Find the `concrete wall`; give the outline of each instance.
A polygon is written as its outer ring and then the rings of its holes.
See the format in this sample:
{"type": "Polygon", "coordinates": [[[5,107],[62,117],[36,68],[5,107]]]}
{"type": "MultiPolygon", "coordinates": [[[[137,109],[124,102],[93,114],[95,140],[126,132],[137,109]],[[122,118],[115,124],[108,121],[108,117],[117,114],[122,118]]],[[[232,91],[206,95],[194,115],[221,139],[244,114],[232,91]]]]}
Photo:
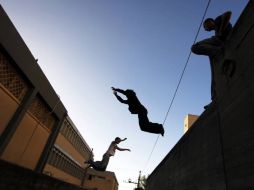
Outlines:
{"type": "Polygon", "coordinates": [[[84,181],[84,187],[88,189],[91,189],[96,188],[99,190],[118,190],[118,182],[114,173],[109,171],[103,172],[97,171],[89,168],[86,172],[86,177],[84,181]]]}
{"type": "Polygon", "coordinates": [[[27,113],[23,118],[18,127],[12,138],[10,139],[9,143],[5,149],[1,158],[5,160],[10,162],[15,163],[21,166],[24,166],[31,169],[35,169],[37,163],[40,157],[44,147],[46,143],[50,133],[48,129],[42,126],[31,114],[27,113]]]}
{"type": "Polygon", "coordinates": [[[46,173],[50,175],[50,176],[66,182],[77,185],[78,186],[82,185],[81,184],[81,183],[80,179],[77,178],[63,171],[58,168],[48,164],[47,163],[44,169],[44,171],[48,171],[43,173],[46,173]]]}
{"type": "Polygon", "coordinates": [[[254,127],[253,123],[254,113],[253,109],[254,105],[254,63],[254,1],[251,0],[243,12],[233,30],[226,44],[226,50],[224,54],[218,55],[215,60],[215,73],[216,91],[218,95],[217,103],[210,107],[205,111],[156,168],[148,178],[147,190],[227,190],[254,190],[254,127]]]}
{"type": "Polygon", "coordinates": [[[218,121],[219,119],[215,109],[203,113],[200,117],[186,133],[149,177],[147,190],[155,190],[159,188],[161,190],[171,189],[184,190],[190,189],[221,190],[225,189],[225,177],[223,171],[223,164],[222,149],[219,132],[218,121]]]}
{"type": "Polygon", "coordinates": [[[51,190],[55,189],[60,190],[86,190],[86,189],[64,182],[43,174],[34,172],[34,171],[22,167],[18,167],[7,162],[0,160],[0,189],[3,190],[51,190]]]}

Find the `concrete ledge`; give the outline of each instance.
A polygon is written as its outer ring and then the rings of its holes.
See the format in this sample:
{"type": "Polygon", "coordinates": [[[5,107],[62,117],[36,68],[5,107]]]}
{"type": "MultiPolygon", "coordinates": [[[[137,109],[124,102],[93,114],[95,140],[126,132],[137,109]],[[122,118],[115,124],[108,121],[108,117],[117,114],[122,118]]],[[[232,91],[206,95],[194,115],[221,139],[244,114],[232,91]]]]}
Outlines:
{"type": "Polygon", "coordinates": [[[70,184],[54,178],[41,173],[37,173],[31,170],[12,164],[2,160],[0,160],[0,189],[3,190],[88,190],[72,184],[70,184]]]}

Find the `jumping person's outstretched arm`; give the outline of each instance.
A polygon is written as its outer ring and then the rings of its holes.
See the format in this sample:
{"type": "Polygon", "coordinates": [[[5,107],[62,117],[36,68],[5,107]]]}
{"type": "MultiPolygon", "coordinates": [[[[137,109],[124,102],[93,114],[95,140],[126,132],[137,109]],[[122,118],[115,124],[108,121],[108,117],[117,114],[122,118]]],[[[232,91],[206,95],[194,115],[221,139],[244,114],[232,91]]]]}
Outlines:
{"type": "Polygon", "coordinates": [[[122,151],[129,151],[130,152],[132,150],[124,148],[116,147],[117,150],[122,151]]]}
{"type": "Polygon", "coordinates": [[[125,95],[126,95],[126,94],[125,90],[124,90],[117,88],[111,87],[113,91],[121,93],[125,95]]]}
{"type": "Polygon", "coordinates": [[[113,93],[116,97],[118,100],[119,101],[122,103],[127,104],[128,104],[128,100],[125,100],[120,97],[117,93],[118,92],[119,92],[125,95],[125,91],[121,90],[122,89],[117,89],[113,87],[111,87],[113,91],[113,93]]]}
{"type": "MultiPolygon", "coordinates": [[[[116,145],[116,149],[120,151],[132,151],[130,150],[131,149],[121,148],[117,146],[116,145]]],[[[126,140],[128,138],[123,138],[125,139],[121,139],[118,141],[119,143],[126,140]]]]}
{"type": "Polygon", "coordinates": [[[125,139],[121,139],[121,142],[127,140],[127,138],[123,138],[125,139]]]}
{"type": "Polygon", "coordinates": [[[127,104],[128,104],[128,101],[127,100],[123,100],[119,95],[118,96],[116,91],[113,92],[114,94],[118,100],[119,101],[122,103],[127,104]]]}

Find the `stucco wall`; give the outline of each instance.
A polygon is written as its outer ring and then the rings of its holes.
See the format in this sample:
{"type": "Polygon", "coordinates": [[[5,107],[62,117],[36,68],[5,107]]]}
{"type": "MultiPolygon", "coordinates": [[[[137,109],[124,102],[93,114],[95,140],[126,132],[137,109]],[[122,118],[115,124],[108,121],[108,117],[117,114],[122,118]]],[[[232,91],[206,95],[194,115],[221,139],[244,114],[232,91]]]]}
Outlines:
{"type": "Polygon", "coordinates": [[[32,169],[34,169],[39,159],[49,136],[49,131],[44,127],[40,124],[40,122],[35,119],[30,113],[26,113],[26,114],[20,123],[15,133],[11,139],[4,152],[1,158],[7,161],[32,169]]]}

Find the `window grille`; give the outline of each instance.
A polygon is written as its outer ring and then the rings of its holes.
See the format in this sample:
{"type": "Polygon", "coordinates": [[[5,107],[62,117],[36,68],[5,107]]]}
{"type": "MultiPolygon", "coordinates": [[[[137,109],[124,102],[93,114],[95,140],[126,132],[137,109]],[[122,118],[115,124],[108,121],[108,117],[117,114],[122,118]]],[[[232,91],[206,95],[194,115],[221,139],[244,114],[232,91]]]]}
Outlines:
{"type": "Polygon", "coordinates": [[[11,63],[7,58],[1,51],[0,53],[0,83],[20,102],[24,97],[28,90],[28,85],[25,81],[20,73],[13,67],[11,63]]]}
{"type": "Polygon", "coordinates": [[[51,111],[43,100],[38,96],[36,96],[32,102],[29,108],[29,110],[42,124],[50,130],[52,130],[53,126],[55,122],[55,119],[51,112],[51,111]]]}
{"type": "Polygon", "coordinates": [[[90,153],[89,149],[88,151],[85,144],[78,134],[73,128],[71,124],[69,123],[67,119],[63,122],[63,124],[60,131],[63,136],[68,140],[83,157],[87,157],[88,153],[89,155],[90,153]]]}
{"type": "Polygon", "coordinates": [[[77,178],[81,180],[82,180],[85,174],[84,169],[80,166],[77,164],[66,155],[60,150],[56,147],[53,147],[48,159],[47,163],[54,166],[55,167],[77,178]]]}

